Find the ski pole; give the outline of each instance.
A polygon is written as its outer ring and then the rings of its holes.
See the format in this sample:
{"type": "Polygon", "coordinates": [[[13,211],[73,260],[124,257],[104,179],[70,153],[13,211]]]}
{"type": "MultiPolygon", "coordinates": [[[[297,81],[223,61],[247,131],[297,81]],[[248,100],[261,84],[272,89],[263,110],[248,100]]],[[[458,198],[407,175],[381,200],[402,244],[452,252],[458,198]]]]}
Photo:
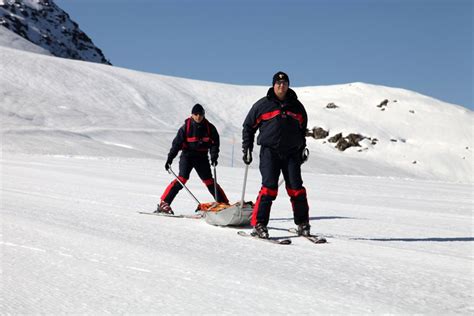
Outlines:
{"type": "Polygon", "coordinates": [[[187,190],[187,191],[194,199],[198,204],[198,207],[200,207],[201,203],[199,201],[192,193],[187,187],[178,177],[172,169],[171,166],[168,171],[168,173],[172,174],[181,185],[183,188],[187,190]]]}
{"type": "Polygon", "coordinates": [[[217,178],[216,171],[216,167],[214,164],[213,168],[214,172],[214,193],[215,201],[218,202],[217,193],[217,178]]]}
{"type": "Polygon", "coordinates": [[[249,165],[246,165],[244,177],[243,187],[241,201],[241,208],[243,208],[244,202],[245,193],[246,187],[247,177],[248,173],[249,165]]]}

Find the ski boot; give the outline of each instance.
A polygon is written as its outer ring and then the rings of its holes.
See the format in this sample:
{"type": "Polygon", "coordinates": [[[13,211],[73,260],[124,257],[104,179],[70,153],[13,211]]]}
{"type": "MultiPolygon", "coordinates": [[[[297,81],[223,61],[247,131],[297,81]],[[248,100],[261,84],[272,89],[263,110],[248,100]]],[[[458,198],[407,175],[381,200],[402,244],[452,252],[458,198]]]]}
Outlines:
{"type": "Polygon", "coordinates": [[[299,224],[297,227],[297,235],[300,236],[311,236],[310,230],[311,226],[310,226],[309,222],[304,222],[306,223],[299,224]]]}
{"type": "Polygon", "coordinates": [[[171,207],[167,202],[163,201],[161,201],[159,205],[158,205],[156,210],[155,213],[164,213],[174,215],[174,213],[171,208],[171,207]]]}
{"type": "Polygon", "coordinates": [[[264,239],[268,239],[269,237],[268,229],[267,228],[264,224],[260,223],[257,223],[254,227],[253,231],[251,233],[252,236],[264,239]]]}

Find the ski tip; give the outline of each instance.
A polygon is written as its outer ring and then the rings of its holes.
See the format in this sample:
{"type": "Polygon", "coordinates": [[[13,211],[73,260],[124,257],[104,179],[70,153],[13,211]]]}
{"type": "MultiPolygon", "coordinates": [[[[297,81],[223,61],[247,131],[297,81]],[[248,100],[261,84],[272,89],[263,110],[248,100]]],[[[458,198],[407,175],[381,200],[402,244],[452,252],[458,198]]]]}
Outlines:
{"type": "Polygon", "coordinates": [[[260,238],[253,236],[250,234],[244,231],[238,231],[237,234],[241,236],[248,237],[258,240],[260,240],[264,242],[268,242],[276,244],[285,245],[289,245],[293,242],[289,239],[285,238],[271,237],[267,239],[263,238],[260,238]]]}

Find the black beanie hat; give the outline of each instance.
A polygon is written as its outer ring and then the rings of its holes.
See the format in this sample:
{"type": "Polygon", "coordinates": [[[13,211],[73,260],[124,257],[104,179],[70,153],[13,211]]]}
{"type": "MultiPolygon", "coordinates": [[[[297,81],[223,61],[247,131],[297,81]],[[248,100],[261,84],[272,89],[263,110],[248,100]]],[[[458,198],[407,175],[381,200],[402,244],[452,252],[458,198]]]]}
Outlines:
{"type": "Polygon", "coordinates": [[[289,82],[288,83],[288,84],[290,83],[289,78],[287,74],[281,71],[280,71],[273,75],[272,87],[273,86],[274,86],[276,82],[281,80],[289,82]]]}
{"type": "Polygon", "coordinates": [[[197,103],[197,104],[194,105],[191,112],[193,114],[199,114],[203,115],[205,114],[205,110],[204,110],[203,106],[197,103]]]}

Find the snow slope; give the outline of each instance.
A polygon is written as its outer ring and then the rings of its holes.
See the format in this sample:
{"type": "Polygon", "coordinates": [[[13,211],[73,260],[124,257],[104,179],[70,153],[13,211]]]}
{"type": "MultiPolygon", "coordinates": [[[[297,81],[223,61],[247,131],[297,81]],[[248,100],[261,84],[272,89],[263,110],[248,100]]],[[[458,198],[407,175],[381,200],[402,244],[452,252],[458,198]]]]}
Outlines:
{"type": "Polygon", "coordinates": [[[26,40],[20,36],[3,27],[0,27],[0,46],[8,47],[30,52],[41,54],[50,55],[50,53],[46,50],[26,40]]]}
{"type": "MultiPolygon", "coordinates": [[[[91,63],[67,60],[0,47],[1,68],[6,75],[0,77],[0,84],[2,96],[0,117],[4,153],[29,153],[77,155],[81,156],[152,157],[162,159],[166,156],[172,139],[196,102],[204,104],[208,119],[216,125],[222,137],[221,157],[219,164],[227,166],[242,166],[240,145],[241,125],[251,105],[266,93],[267,87],[238,86],[184,79],[151,74],[91,63]]],[[[353,147],[341,152],[326,140],[307,139],[311,155],[308,165],[315,173],[384,176],[427,179],[472,183],[473,112],[465,108],[445,103],[407,90],[357,83],[343,85],[294,88],[308,111],[309,127],[319,126],[329,130],[330,135],[356,133],[378,140],[374,146],[369,140],[364,140],[361,147],[353,147]],[[383,111],[377,105],[385,99],[390,101],[383,111]],[[325,108],[329,102],[337,103],[338,109],[325,108]]]]}
{"type": "MultiPolygon", "coordinates": [[[[153,209],[170,177],[154,159],[99,158],[80,158],[27,155],[2,158],[2,279],[0,309],[4,314],[139,314],[288,314],[294,315],[347,314],[396,314],[471,315],[474,311],[473,278],[472,185],[431,181],[333,175],[315,175],[305,166],[304,179],[308,190],[312,230],[327,236],[329,244],[314,245],[305,240],[291,237],[293,245],[281,246],[239,237],[236,229],[210,226],[202,220],[178,219],[139,215],[136,211],[153,209]]],[[[291,236],[284,230],[293,227],[291,205],[283,189],[273,206],[270,225],[271,236],[291,236]]],[[[218,177],[229,198],[235,201],[240,197],[243,169],[219,166],[218,177]]],[[[177,213],[192,214],[195,204],[183,189],[173,205],[177,213]]],[[[188,186],[202,200],[211,199],[209,194],[194,172],[188,186]]],[[[259,189],[259,171],[250,170],[247,199],[254,199],[259,189]]]]}

